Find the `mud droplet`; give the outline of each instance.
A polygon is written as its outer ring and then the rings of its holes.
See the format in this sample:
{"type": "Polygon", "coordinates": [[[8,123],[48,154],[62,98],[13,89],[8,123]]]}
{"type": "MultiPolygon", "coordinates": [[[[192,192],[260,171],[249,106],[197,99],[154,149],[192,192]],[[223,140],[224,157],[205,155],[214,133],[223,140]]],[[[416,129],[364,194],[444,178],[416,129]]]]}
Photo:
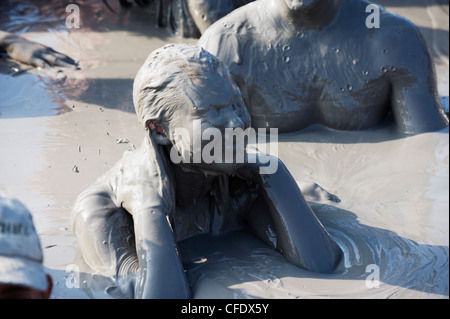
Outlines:
{"type": "Polygon", "coordinates": [[[125,138],[119,138],[117,139],[116,140],[117,144],[125,144],[129,143],[129,140],[125,138]]]}
{"type": "Polygon", "coordinates": [[[285,56],[283,59],[283,60],[285,63],[289,63],[290,61],[290,57],[289,56],[285,56]]]}
{"type": "Polygon", "coordinates": [[[297,32],[296,37],[297,38],[301,38],[299,39],[304,38],[305,34],[302,32],[297,32]]]}
{"type": "Polygon", "coordinates": [[[290,45],[284,45],[282,49],[284,52],[291,50],[290,49],[290,45]]]}
{"type": "Polygon", "coordinates": [[[366,76],[370,73],[366,70],[364,70],[363,73],[363,75],[367,75],[366,76]]]}
{"type": "Polygon", "coordinates": [[[193,257],[192,262],[198,264],[205,263],[207,260],[207,258],[201,257],[197,257],[195,258],[194,259],[193,257]]]}
{"type": "Polygon", "coordinates": [[[346,87],[347,91],[352,91],[353,89],[352,85],[350,84],[349,83],[346,87]]]}
{"type": "Polygon", "coordinates": [[[389,50],[388,49],[384,49],[383,52],[383,54],[388,54],[389,52],[389,50]]]}
{"type": "Polygon", "coordinates": [[[386,67],[382,67],[381,70],[382,73],[387,73],[387,68],[386,67]]]}
{"type": "Polygon", "coordinates": [[[65,80],[67,77],[62,70],[58,70],[57,73],[57,80],[65,80]]]}
{"type": "Polygon", "coordinates": [[[340,49],[335,49],[335,52],[338,53],[340,52],[340,49]]]}
{"type": "Polygon", "coordinates": [[[397,70],[395,66],[391,66],[390,69],[391,72],[396,72],[396,70],[397,70]]]}
{"type": "Polygon", "coordinates": [[[229,24],[225,22],[222,23],[224,24],[222,24],[224,28],[230,29],[231,28],[235,25],[233,24],[229,24]]]}

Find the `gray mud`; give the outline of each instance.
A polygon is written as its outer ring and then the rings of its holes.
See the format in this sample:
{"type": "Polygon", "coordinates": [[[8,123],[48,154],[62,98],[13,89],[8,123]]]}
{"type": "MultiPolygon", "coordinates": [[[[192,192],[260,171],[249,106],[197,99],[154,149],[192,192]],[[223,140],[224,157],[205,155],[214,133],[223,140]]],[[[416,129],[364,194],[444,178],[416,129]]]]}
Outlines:
{"type": "MultiPolygon", "coordinates": [[[[197,237],[183,242],[181,248],[184,264],[196,298],[449,298],[449,248],[449,136],[448,130],[411,136],[398,135],[388,122],[378,127],[360,132],[345,132],[314,126],[304,131],[280,136],[278,154],[302,189],[306,199],[344,252],[344,260],[335,274],[322,275],[302,270],[290,264],[279,254],[245,232],[230,233],[221,237],[197,237]]],[[[105,9],[101,1],[81,2],[81,29],[66,29],[65,24],[65,6],[63,2],[41,1],[11,1],[0,5],[1,29],[18,33],[32,40],[41,42],[80,61],[81,70],[34,70],[11,61],[0,60],[0,192],[7,196],[19,198],[32,212],[44,251],[44,262],[55,282],[52,298],[113,298],[114,292],[107,289],[109,278],[83,272],[83,266],[76,255],[77,245],[70,226],[70,212],[76,197],[98,177],[112,167],[126,151],[142,141],[142,130],[133,109],[132,86],[134,76],[150,52],[168,43],[195,42],[174,36],[167,30],[156,28],[144,13],[133,10],[117,16],[105,9]],[[129,143],[117,143],[118,139],[126,139],[129,143]],[[77,279],[76,284],[71,281],[72,275],[77,279]]],[[[448,109],[448,4],[439,6],[437,1],[428,1],[429,6],[407,4],[389,6],[385,0],[388,9],[406,16],[418,25],[425,36],[436,65],[440,94],[448,109]]]]}

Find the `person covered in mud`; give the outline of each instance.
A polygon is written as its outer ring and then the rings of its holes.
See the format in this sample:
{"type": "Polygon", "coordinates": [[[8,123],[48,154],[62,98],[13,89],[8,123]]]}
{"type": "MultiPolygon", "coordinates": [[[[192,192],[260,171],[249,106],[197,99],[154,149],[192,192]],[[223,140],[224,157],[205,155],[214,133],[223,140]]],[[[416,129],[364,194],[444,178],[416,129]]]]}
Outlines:
{"type": "Polygon", "coordinates": [[[281,133],[301,130],[313,124],[321,124],[333,129],[346,130],[361,130],[374,127],[391,114],[399,131],[409,134],[440,130],[448,125],[448,120],[438,96],[434,66],[424,40],[417,27],[404,18],[390,13],[379,7],[362,0],[259,0],[234,11],[211,26],[199,40],[200,45],[223,61],[233,75],[241,90],[255,127],[276,127],[281,133]],[[379,28],[373,27],[374,20],[379,18],[379,28]]]}
{"type": "MultiPolygon", "coordinates": [[[[199,38],[209,26],[235,9],[240,7],[255,0],[173,0],[135,0],[136,4],[147,10],[152,10],[152,13],[156,14],[157,24],[160,27],[169,28],[174,32],[178,33],[184,37],[189,38],[199,38]]],[[[120,0],[121,7],[129,7],[134,3],[130,0],[120,0]]],[[[112,10],[107,0],[103,2],[112,10]]]]}
{"type": "Polygon", "coordinates": [[[243,101],[240,90],[221,61],[200,47],[186,44],[164,46],[150,54],[136,76],[133,89],[133,99],[138,117],[146,131],[143,143],[138,149],[125,152],[122,159],[108,172],[77,197],[72,213],[72,222],[79,249],[86,263],[93,271],[116,280],[116,290],[113,294],[137,298],[189,298],[191,294],[177,247],[179,242],[192,236],[219,235],[239,229],[249,229],[264,242],[282,253],[289,262],[310,271],[329,273],[333,271],[341,259],[341,250],[317,218],[304,199],[296,183],[284,165],[275,157],[267,156],[263,162],[258,155],[253,161],[245,150],[240,161],[237,141],[226,142],[227,130],[243,131],[250,128],[251,120],[243,101]],[[276,164],[271,172],[262,170],[268,164],[276,164]],[[220,147],[208,148],[213,140],[220,147]],[[229,154],[233,155],[231,161],[226,160],[229,154]],[[196,142],[195,136],[203,137],[196,142]],[[208,155],[215,157],[212,162],[208,155]]]}
{"type": "Polygon", "coordinates": [[[14,60],[31,66],[44,68],[47,67],[65,67],[77,69],[78,67],[78,63],[68,56],[59,52],[58,52],[51,48],[36,42],[28,40],[21,36],[0,30],[0,53],[7,54],[8,57],[14,60]]]}

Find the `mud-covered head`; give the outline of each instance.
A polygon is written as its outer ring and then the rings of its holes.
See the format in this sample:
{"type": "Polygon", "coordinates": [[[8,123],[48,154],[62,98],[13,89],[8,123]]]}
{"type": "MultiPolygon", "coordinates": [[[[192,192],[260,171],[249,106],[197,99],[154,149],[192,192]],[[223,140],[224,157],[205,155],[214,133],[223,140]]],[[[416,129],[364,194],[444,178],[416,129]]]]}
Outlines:
{"type": "MultiPolygon", "coordinates": [[[[199,162],[196,156],[196,141],[201,141],[201,150],[210,143],[206,140],[201,138],[204,132],[220,132],[223,139],[222,147],[222,154],[226,153],[224,140],[226,129],[246,129],[250,127],[250,116],[243,102],[241,93],[228,70],[220,60],[200,47],[186,44],[171,44],[163,47],[151,53],[137,74],[134,83],[133,96],[136,112],[143,126],[150,131],[150,135],[161,145],[174,145],[180,155],[184,156],[188,153],[190,162],[212,170],[228,171],[233,169],[233,164],[205,163],[203,159],[199,162]]],[[[217,133],[213,138],[219,138],[217,133]]]]}

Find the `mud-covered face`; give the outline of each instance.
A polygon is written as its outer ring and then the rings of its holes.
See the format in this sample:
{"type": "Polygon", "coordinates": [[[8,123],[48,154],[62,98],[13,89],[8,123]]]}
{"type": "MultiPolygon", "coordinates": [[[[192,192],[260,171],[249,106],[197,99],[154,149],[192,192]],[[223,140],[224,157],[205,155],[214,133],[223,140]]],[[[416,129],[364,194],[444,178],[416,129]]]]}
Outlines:
{"type": "Polygon", "coordinates": [[[178,110],[171,118],[169,125],[163,128],[165,133],[173,147],[170,153],[172,162],[192,165],[205,171],[231,174],[244,163],[245,150],[248,139],[244,135],[249,132],[251,122],[249,113],[244,104],[240,90],[225,67],[221,66],[210,76],[191,79],[196,89],[195,93],[191,93],[189,99],[193,103],[188,103],[178,110]]]}
{"type": "Polygon", "coordinates": [[[291,10],[296,10],[294,11],[301,10],[308,10],[315,6],[319,1],[320,0],[285,0],[285,1],[287,5],[291,10]]]}

